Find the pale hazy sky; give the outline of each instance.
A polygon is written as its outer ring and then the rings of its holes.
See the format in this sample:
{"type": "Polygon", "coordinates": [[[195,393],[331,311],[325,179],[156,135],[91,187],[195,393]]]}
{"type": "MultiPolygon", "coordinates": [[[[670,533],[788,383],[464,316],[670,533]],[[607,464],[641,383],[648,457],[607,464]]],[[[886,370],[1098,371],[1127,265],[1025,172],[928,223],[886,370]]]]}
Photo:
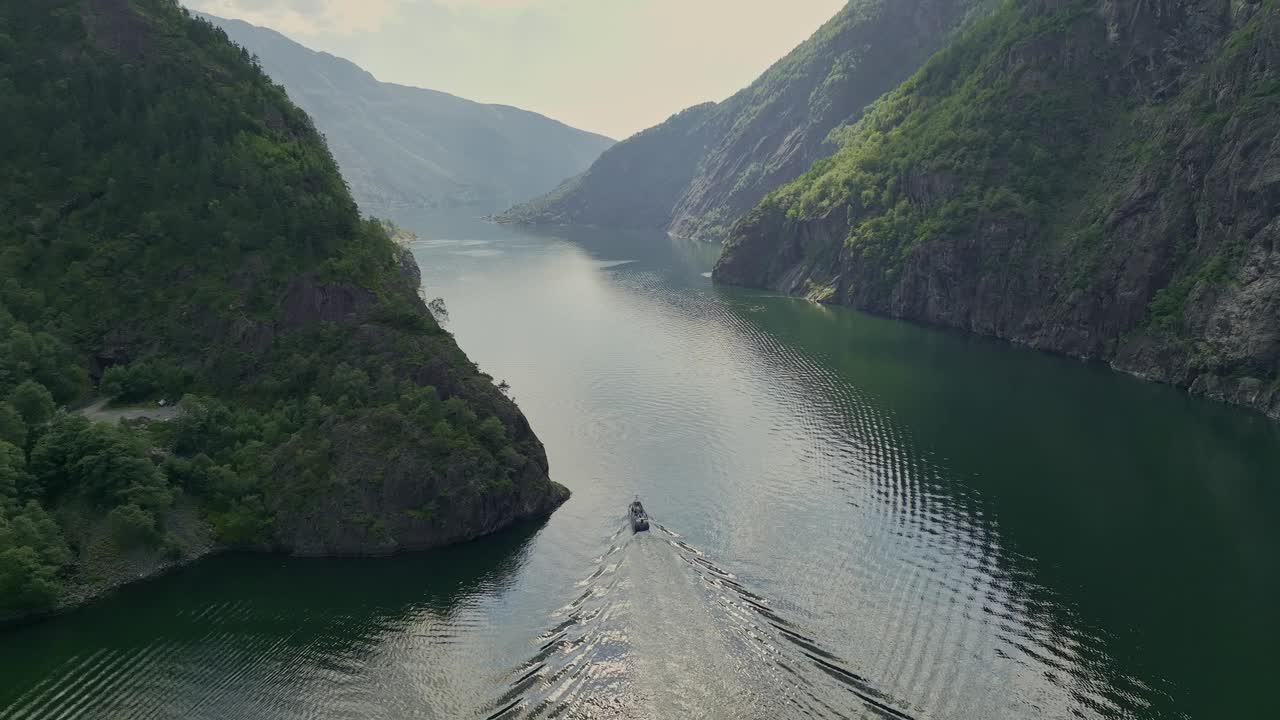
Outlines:
{"type": "Polygon", "coordinates": [[[190,7],[220,16],[237,18],[278,30],[306,46],[353,60],[382,80],[436,89],[478,101],[508,104],[539,112],[575,126],[620,139],[663,120],[680,109],[709,100],[721,100],[741,88],[810,35],[842,6],[846,0],[183,0],[190,7]]]}

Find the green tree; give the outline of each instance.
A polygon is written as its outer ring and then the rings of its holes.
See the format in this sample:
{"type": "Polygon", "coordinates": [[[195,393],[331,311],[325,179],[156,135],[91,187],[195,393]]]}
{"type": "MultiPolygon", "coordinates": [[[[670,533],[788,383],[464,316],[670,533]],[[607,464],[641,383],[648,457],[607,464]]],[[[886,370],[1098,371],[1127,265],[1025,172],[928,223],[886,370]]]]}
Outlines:
{"type": "Polygon", "coordinates": [[[25,447],[28,434],[26,424],[16,409],[9,402],[0,402],[0,441],[8,442],[19,447],[25,447]]]}
{"type": "Polygon", "coordinates": [[[46,502],[56,499],[75,486],[74,466],[80,454],[81,435],[91,426],[88,420],[78,415],[63,415],[54,420],[33,447],[29,458],[28,469],[35,480],[36,494],[46,502]]]}
{"type": "MultiPolygon", "coordinates": [[[[50,609],[64,589],[57,579],[58,568],[42,562],[37,551],[29,547],[6,547],[0,550],[0,614],[22,613],[50,609]]],[[[5,532],[0,527],[0,537],[5,532]]]]}
{"type": "Polygon", "coordinates": [[[38,611],[51,608],[62,594],[63,587],[58,578],[59,571],[70,561],[71,555],[57,523],[34,501],[21,508],[7,509],[0,504],[0,612],[5,614],[38,611]]]}
{"type": "Polygon", "coordinates": [[[508,444],[506,428],[497,417],[491,416],[479,425],[476,432],[487,448],[494,452],[498,452],[508,444]]]}
{"type": "Polygon", "coordinates": [[[31,478],[26,469],[26,459],[21,449],[5,441],[0,440],[0,505],[15,503],[20,494],[31,486],[31,478]]]}
{"type": "Polygon", "coordinates": [[[9,396],[8,401],[17,411],[29,429],[42,426],[51,420],[57,410],[51,393],[41,384],[33,380],[27,380],[16,387],[9,396]]]}
{"type": "Polygon", "coordinates": [[[274,521],[272,514],[267,509],[259,495],[251,495],[244,498],[234,501],[225,512],[212,513],[212,520],[216,534],[223,542],[237,546],[259,545],[267,541],[274,521]]]}
{"type": "Polygon", "coordinates": [[[159,469],[149,456],[149,450],[142,437],[117,425],[93,424],[81,436],[75,462],[71,469],[77,486],[99,505],[108,505],[127,496],[151,507],[162,507],[168,505],[168,498],[164,492],[165,482],[159,469]]]}
{"type": "Polygon", "coordinates": [[[129,383],[129,372],[126,367],[117,365],[109,368],[104,372],[99,383],[99,393],[105,397],[117,400],[123,399],[128,392],[127,387],[129,383]]]}
{"type": "Polygon", "coordinates": [[[33,337],[37,355],[32,364],[32,377],[46,387],[50,392],[56,403],[67,403],[84,394],[88,387],[88,374],[84,366],[84,361],[75,350],[54,336],[46,332],[36,332],[33,337]]]}
{"type": "Polygon", "coordinates": [[[65,416],[53,424],[32,450],[30,469],[45,498],[50,501],[70,492],[82,493],[100,507],[110,507],[121,501],[135,502],[149,509],[160,509],[167,506],[171,499],[165,478],[151,458],[144,436],[118,425],[94,424],[77,417],[65,416]]]}
{"type": "Polygon", "coordinates": [[[189,374],[173,362],[165,359],[154,359],[126,365],[117,365],[110,368],[104,373],[99,385],[99,391],[104,396],[126,402],[133,402],[160,396],[180,396],[190,382],[189,374]]]}
{"type": "Polygon", "coordinates": [[[226,405],[213,399],[187,395],[180,402],[181,415],[171,423],[172,444],[175,452],[181,455],[193,455],[203,452],[216,455],[236,445],[236,423],[234,415],[226,405]]]}
{"type": "Polygon", "coordinates": [[[334,368],[330,382],[330,397],[345,406],[355,405],[359,406],[367,403],[371,389],[369,375],[362,370],[355,368],[344,362],[339,364],[334,368]]]}
{"type": "Polygon", "coordinates": [[[108,515],[108,522],[113,538],[120,547],[128,549],[141,545],[156,545],[161,537],[154,514],[133,503],[129,503],[113,509],[108,515]]]}

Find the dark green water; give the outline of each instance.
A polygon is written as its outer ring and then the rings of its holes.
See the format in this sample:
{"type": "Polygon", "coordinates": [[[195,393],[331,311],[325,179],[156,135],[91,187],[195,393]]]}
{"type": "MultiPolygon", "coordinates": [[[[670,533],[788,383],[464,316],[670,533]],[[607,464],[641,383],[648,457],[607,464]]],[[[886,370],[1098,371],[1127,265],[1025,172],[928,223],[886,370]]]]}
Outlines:
{"type": "Polygon", "coordinates": [[[57,718],[482,718],[510,706],[508,717],[656,718],[1250,718],[1272,716],[1280,561],[1280,428],[1263,418],[1093,367],[981,340],[748,291],[718,289],[706,277],[714,249],[661,239],[590,232],[554,239],[496,226],[401,217],[425,239],[416,248],[429,294],[446,298],[458,340],[483,369],[507,382],[547,446],[555,477],[576,494],[550,521],[438,553],[359,563],[228,555],[132,589],[68,617],[0,635],[0,719],[57,718]],[[636,537],[624,529],[624,509],[639,492],[661,527],[636,537]]]}

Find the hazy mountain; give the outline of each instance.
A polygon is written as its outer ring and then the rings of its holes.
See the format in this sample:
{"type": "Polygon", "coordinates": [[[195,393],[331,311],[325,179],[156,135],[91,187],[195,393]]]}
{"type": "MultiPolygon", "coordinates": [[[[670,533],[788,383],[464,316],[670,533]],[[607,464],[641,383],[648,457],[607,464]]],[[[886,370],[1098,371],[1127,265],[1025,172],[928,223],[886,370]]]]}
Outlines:
{"type": "Polygon", "coordinates": [[[590,165],[613,141],[605,137],[582,131],[540,115],[509,106],[477,103],[442,92],[381,82],[350,61],[309,49],[272,30],[239,21],[205,16],[258,58],[268,75],[285,87],[291,99],[312,116],[327,141],[358,202],[366,208],[409,207],[467,208],[479,212],[493,212],[546,192],[590,165]]]}
{"type": "Polygon", "coordinates": [[[721,103],[696,106],[611,148],[586,172],[546,196],[510,210],[501,217],[508,222],[534,224],[622,225],[646,229],[665,229],[678,236],[721,241],[735,221],[773,188],[800,175],[816,160],[831,154],[837,147],[826,142],[833,128],[855,121],[866,106],[910,76],[976,8],[985,7],[985,0],[853,0],[831,20],[747,88],[721,103]]]}

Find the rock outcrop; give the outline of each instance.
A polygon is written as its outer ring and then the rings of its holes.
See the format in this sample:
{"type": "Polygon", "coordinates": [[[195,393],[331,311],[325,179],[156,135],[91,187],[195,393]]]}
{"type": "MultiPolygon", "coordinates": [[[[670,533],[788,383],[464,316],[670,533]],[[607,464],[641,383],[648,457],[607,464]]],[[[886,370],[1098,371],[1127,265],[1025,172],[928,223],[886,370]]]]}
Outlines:
{"type": "MultiPolygon", "coordinates": [[[[322,322],[350,329],[350,349],[373,365],[390,369],[397,379],[437,390],[442,400],[461,398],[472,412],[500,420],[512,442],[511,476],[500,480],[474,455],[458,452],[442,463],[434,446],[435,428],[422,426],[402,416],[375,412],[328,421],[322,428],[330,451],[331,481],[328,492],[305,503],[280,505],[270,547],[304,556],[369,556],[428,549],[485,535],[525,519],[547,516],[569,498],[569,490],[549,480],[549,465],[543,445],[519,409],[448,340],[443,352],[438,337],[423,337],[389,328],[378,319],[379,303],[359,287],[318,283],[310,277],[293,281],[284,300],[285,311],[272,332],[282,334],[322,322]]],[[[418,294],[420,271],[411,254],[401,253],[398,290],[419,314],[429,313],[418,294]]]]}

